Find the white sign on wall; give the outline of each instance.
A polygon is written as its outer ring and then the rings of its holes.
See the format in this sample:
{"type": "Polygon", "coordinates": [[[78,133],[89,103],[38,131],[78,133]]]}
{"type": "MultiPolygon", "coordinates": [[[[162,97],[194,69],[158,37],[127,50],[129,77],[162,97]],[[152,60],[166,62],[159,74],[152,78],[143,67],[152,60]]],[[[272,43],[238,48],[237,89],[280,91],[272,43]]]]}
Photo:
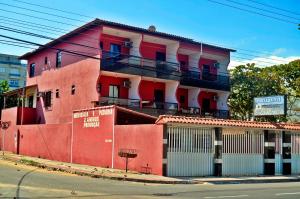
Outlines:
{"type": "Polygon", "coordinates": [[[264,116],[281,115],[285,115],[286,113],[287,108],[286,100],[286,96],[269,96],[267,97],[262,97],[254,98],[254,116],[264,116]]]}

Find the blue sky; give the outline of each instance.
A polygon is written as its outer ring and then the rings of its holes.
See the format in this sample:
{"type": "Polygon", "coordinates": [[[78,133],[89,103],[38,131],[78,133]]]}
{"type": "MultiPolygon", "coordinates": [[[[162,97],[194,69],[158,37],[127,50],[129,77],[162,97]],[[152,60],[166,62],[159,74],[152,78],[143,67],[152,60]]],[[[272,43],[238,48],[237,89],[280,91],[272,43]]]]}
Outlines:
{"type": "MultiPolygon", "coordinates": [[[[92,17],[90,18],[77,16],[45,9],[24,4],[20,2],[12,0],[0,0],[0,19],[0,25],[26,30],[26,29],[13,25],[5,24],[6,20],[2,16],[19,19],[70,30],[83,24],[83,22],[57,18],[43,14],[11,7],[1,4],[2,3],[19,6],[39,11],[48,12],[84,21],[90,21],[95,17],[146,28],[150,25],[155,25],[157,30],[187,37],[200,41],[219,44],[223,46],[237,49],[239,53],[252,54],[250,55],[234,54],[232,58],[233,63],[247,62],[249,60],[253,62],[263,60],[262,65],[271,65],[266,62],[276,63],[278,60],[288,61],[295,58],[300,57],[300,30],[297,29],[297,25],[283,22],[220,5],[207,0],[127,0],[87,0],[83,1],[79,0],[21,0],[23,1],[83,14],[92,17]],[[48,19],[48,21],[30,17],[9,13],[12,11],[48,19]],[[65,23],[69,23],[76,26],[59,24],[51,22],[50,20],[57,20],[65,23]],[[239,49],[253,50],[258,52],[243,51],[239,49]]],[[[287,18],[284,19],[295,22],[300,24],[300,0],[256,0],[256,1],[291,11],[291,12],[284,12],[259,5],[247,0],[233,0],[242,3],[247,4],[285,15],[288,15],[297,19],[287,18]],[[298,12],[298,15],[291,13],[292,12],[298,12]]],[[[22,48],[8,46],[0,43],[0,53],[14,54],[20,55],[30,50],[22,48]]],[[[0,34],[4,34],[37,42],[44,43],[48,41],[12,33],[6,31],[0,30],[0,34]]],[[[31,30],[27,30],[33,32],[54,37],[60,36],[61,32],[54,34],[44,33],[31,30]]],[[[221,0],[214,0],[224,3],[236,6],[241,6],[229,1],[221,0]]],[[[250,9],[248,6],[242,8],[250,9]]]]}

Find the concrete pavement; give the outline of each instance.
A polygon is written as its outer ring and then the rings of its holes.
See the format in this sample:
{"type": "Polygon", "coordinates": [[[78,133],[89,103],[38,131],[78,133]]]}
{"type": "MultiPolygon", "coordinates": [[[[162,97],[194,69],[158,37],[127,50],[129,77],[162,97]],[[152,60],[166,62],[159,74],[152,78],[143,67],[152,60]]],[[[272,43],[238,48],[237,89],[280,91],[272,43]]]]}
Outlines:
{"type": "Polygon", "coordinates": [[[14,154],[9,152],[5,152],[4,156],[0,154],[0,158],[1,158],[18,163],[30,165],[50,170],[61,171],[78,175],[117,180],[138,182],[149,183],[172,184],[202,184],[206,183],[215,184],[234,184],[265,183],[300,182],[300,176],[265,176],[243,177],[215,177],[183,178],[167,177],[155,175],[147,174],[143,174],[132,171],[130,171],[127,173],[123,170],[103,168],[85,165],[75,164],[49,160],[38,158],[14,154]]]}
{"type": "Polygon", "coordinates": [[[89,198],[176,198],[188,198],[203,199],[226,198],[234,198],[257,199],[261,198],[268,199],[279,198],[300,199],[300,182],[284,183],[250,184],[215,185],[207,184],[198,184],[190,185],[176,184],[172,185],[166,184],[158,184],[138,183],[123,181],[108,180],[108,179],[93,178],[55,171],[51,171],[26,165],[17,164],[12,162],[0,160],[0,198],[89,198]]]}

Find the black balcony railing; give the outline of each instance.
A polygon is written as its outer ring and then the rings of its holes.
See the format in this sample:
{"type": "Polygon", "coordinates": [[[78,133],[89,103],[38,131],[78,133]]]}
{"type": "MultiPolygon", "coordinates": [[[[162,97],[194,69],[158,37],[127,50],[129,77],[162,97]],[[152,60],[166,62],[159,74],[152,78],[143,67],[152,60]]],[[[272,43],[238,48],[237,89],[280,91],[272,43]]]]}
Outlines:
{"type": "Polygon", "coordinates": [[[181,84],[189,86],[201,87],[205,88],[221,90],[229,91],[230,89],[230,82],[229,75],[220,75],[208,73],[203,73],[198,70],[199,71],[191,69],[189,70],[182,70],[182,75],[181,84]]]}
{"type": "Polygon", "coordinates": [[[101,97],[100,102],[99,100],[99,104],[100,106],[115,105],[126,107],[140,107],[140,100],[136,99],[125,99],[121,98],[105,97],[101,97]]]}
{"type": "Polygon", "coordinates": [[[157,78],[175,80],[179,81],[181,78],[181,74],[179,64],[170,62],[154,60],[149,59],[131,55],[127,55],[118,53],[114,53],[105,51],[102,51],[101,70],[122,73],[137,75],[152,77],[157,78]]]}

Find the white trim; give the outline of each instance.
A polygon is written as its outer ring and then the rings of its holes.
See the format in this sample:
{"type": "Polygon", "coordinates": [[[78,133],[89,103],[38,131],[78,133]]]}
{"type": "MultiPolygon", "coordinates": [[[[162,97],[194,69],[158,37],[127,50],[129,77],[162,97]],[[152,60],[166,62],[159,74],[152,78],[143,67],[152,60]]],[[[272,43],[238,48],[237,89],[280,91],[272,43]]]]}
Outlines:
{"type": "Polygon", "coordinates": [[[168,162],[166,158],[164,158],[162,162],[163,164],[167,164],[168,162]]]}
{"type": "Polygon", "coordinates": [[[293,145],[290,143],[282,143],[282,147],[291,147],[293,145]]]}
{"type": "Polygon", "coordinates": [[[163,139],[163,144],[168,144],[168,139],[163,139]]]}
{"type": "Polygon", "coordinates": [[[221,159],[214,159],[214,163],[221,163],[222,165],[223,161],[222,159],[221,159]]]}
{"type": "Polygon", "coordinates": [[[264,159],[264,163],[275,163],[275,159],[264,159]]]}
{"type": "Polygon", "coordinates": [[[265,142],[264,145],[266,147],[275,147],[275,142],[265,142]]]}
{"type": "Polygon", "coordinates": [[[223,141],[216,141],[215,139],[214,144],[215,145],[223,145],[223,141]]]}

